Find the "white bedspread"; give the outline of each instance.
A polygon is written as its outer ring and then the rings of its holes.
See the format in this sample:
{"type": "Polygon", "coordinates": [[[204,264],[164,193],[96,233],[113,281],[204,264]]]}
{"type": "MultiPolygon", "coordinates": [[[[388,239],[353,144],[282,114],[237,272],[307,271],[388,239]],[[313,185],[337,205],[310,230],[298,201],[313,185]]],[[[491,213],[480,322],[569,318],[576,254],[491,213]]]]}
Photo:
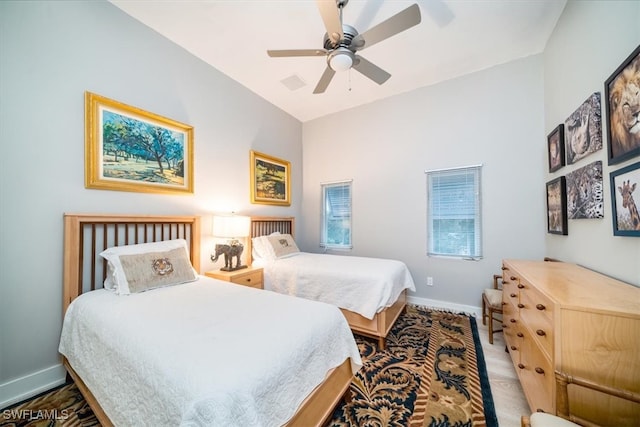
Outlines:
{"type": "Polygon", "coordinates": [[[300,252],[287,257],[264,263],[265,281],[265,289],[331,304],[357,313],[369,319],[373,318],[376,313],[393,304],[404,289],[415,291],[415,285],[408,269],[404,263],[397,260],[300,252]]]}
{"type": "Polygon", "coordinates": [[[83,294],[71,304],[65,316],[59,350],[85,382],[115,426],[205,426],[281,426],[294,414],[302,401],[325,377],[328,371],[350,357],[354,373],[361,367],[361,360],[351,332],[343,316],[336,307],[202,277],[196,282],[125,296],[118,296],[106,290],[99,290],[83,294]]]}

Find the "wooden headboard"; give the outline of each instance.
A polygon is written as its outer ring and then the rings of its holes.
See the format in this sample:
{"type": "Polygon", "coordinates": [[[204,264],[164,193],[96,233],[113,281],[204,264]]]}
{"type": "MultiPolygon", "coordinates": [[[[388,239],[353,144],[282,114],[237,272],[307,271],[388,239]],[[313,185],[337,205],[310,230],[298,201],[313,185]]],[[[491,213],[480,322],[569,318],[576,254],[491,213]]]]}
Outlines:
{"type": "Polygon", "coordinates": [[[251,217],[250,226],[250,235],[248,241],[249,254],[250,254],[252,260],[252,245],[251,238],[267,235],[275,232],[279,232],[283,234],[290,234],[295,237],[295,217],[273,217],[261,216],[259,217],[251,217]]]}
{"type": "Polygon", "coordinates": [[[64,313],[73,299],[85,292],[101,288],[107,273],[106,261],[98,254],[109,247],[185,238],[188,244],[190,258],[194,268],[199,272],[200,254],[200,217],[194,216],[113,215],[107,214],[64,214],[63,312],[64,313]]]}

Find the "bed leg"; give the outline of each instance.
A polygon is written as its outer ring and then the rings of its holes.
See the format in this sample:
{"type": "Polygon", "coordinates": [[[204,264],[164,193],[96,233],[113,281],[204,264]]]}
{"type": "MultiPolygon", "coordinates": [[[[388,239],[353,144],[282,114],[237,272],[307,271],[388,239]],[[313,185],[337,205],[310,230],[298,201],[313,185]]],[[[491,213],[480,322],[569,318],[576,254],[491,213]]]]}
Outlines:
{"type": "Polygon", "coordinates": [[[343,396],[344,402],[347,404],[351,403],[353,396],[352,391],[348,387],[343,396]]]}
{"type": "Polygon", "coordinates": [[[379,337],[378,340],[378,345],[380,350],[385,350],[386,348],[386,341],[384,337],[379,337]]]}

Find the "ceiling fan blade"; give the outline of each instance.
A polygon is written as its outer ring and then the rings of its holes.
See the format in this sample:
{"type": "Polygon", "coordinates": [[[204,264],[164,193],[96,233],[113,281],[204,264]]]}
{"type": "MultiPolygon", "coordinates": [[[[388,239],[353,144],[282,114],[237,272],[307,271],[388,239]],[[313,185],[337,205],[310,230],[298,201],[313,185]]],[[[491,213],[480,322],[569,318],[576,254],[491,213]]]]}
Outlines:
{"type": "Polygon", "coordinates": [[[386,82],[391,76],[389,73],[372,63],[362,57],[363,56],[356,55],[356,62],[352,67],[362,74],[380,85],[386,82]]]}
{"type": "Polygon", "coordinates": [[[336,72],[327,65],[325,70],[314,90],[313,93],[314,94],[324,93],[336,72]]]}
{"type": "Polygon", "coordinates": [[[325,27],[330,39],[336,44],[343,38],[343,33],[340,10],[336,1],[337,0],[317,0],[316,2],[325,27]]]}
{"type": "Polygon", "coordinates": [[[444,27],[450,23],[454,19],[455,15],[448,5],[447,5],[441,0],[423,0],[422,2],[425,9],[430,16],[436,23],[440,28],[444,27]]]}
{"type": "Polygon", "coordinates": [[[351,43],[359,50],[369,47],[381,41],[391,37],[399,33],[420,23],[421,19],[420,9],[417,4],[414,4],[386,20],[355,37],[351,43]]]}
{"type": "Polygon", "coordinates": [[[271,57],[293,57],[316,56],[324,56],[328,53],[323,49],[298,49],[296,50],[267,50],[267,54],[271,57]]]}

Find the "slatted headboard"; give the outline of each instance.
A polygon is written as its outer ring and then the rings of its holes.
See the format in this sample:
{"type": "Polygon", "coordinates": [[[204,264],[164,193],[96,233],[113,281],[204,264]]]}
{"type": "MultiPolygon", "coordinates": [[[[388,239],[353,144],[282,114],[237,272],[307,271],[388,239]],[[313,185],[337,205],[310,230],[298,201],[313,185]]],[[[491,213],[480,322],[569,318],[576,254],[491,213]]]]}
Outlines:
{"type": "Polygon", "coordinates": [[[251,217],[250,226],[250,236],[248,244],[249,250],[249,254],[252,254],[252,249],[251,238],[267,235],[275,232],[279,232],[283,234],[290,234],[295,237],[295,217],[271,217],[262,216],[258,217],[251,217]]]}
{"type": "Polygon", "coordinates": [[[131,244],[154,242],[183,238],[188,242],[190,259],[194,268],[199,272],[200,252],[200,217],[194,216],[113,215],[107,214],[64,214],[64,254],[63,279],[64,313],[73,299],[85,292],[101,288],[107,273],[106,261],[99,256],[100,252],[110,247],[131,244]]]}

